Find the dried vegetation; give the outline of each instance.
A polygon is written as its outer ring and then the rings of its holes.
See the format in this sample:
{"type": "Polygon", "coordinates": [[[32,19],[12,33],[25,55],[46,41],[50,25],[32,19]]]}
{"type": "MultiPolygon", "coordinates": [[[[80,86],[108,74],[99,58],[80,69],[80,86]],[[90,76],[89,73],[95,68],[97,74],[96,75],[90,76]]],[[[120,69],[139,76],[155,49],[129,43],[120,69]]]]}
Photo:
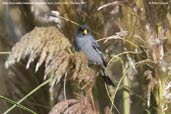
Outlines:
{"type": "MultiPolygon", "coordinates": [[[[169,0],[145,0],[141,1],[133,0],[129,1],[123,0],[117,0],[113,1],[109,0],[93,1],[88,0],[83,4],[79,4],[75,5],[71,4],[45,5],[49,9],[45,12],[41,12],[45,10],[35,10],[40,14],[46,13],[52,10],[58,10],[60,15],[56,15],[56,22],[60,25],[59,29],[52,27],[34,27],[38,21],[42,26],[42,22],[33,19],[41,18],[41,15],[36,15],[31,9],[30,6],[23,6],[14,8],[18,17],[22,18],[18,22],[25,23],[17,27],[14,20],[10,21],[11,18],[8,14],[6,18],[8,22],[6,26],[10,28],[12,24],[13,29],[8,29],[9,33],[13,40],[20,39],[13,47],[11,52],[5,64],[8,67],[17,62],[25,60],[26,64],[17,64],[18,66],[12,66],[8,72],[2,67],[0,70],[0,76],[9,76],[4,80],[11,79],[6,82],[2,82],[8,91],[10,98],[14,99],[22,97],[16,97],[27,93],[22,91],[21,82],[26,82],[30,79],[30,83],[34,86],[34,82],[37,78],[32,79],[34,75],[34,71],[45,73],[41,75],[35,74],[46,79],[51,78],[50,82],[51,90],[54,89],[54,93],[58,93],[59,95],[54,95],[53,102],[57,103],[49,114],[68,113],[74,114],[78,112],[78,114],[87,113],[93,114],[104,113],[109,114],[113,113],[128,114],[137,114],[141,113],[148,114],[170,114],[171,110],[171,58],[170,54],[171,42],[171,9],[169,0]],[[109,61],[107,70],[111,71],[111,77],[116,80],[117,84],[116,88],[105,87],[103,81],[98,77],[95,82],[96,71],[88,66],[87,60],[84,54],[72,51],[72,47],[71,43],[77,27],[74,25],[77,23],[82,23],[83,19],[87,22],[91,29],[93,34],[99,42],[109,61]],[[21,33],[25,33],[25,31],[31,31],[21,37],[21,35],[14,34],[17,29],[21,33]],[[16,89],[18,93],[9,93],[16,89]],[[26,72],[23,67],[29,68],[26,72]],[[45,65],[45,69],[41,67],[45,65]],[[62,85],[62,89],[60,89],[60,85],[62,85]]],[[[4,44],[0,45],[0,49],[9,49],[10,46],[5,47],[4,44]]],[[[49,106],[50,106],[47,102],[42,99],[50,97],[48,95],[43,98],[40,100],[49,106]]],[[[35,110],[42,114],[48,112],[42,110],[35,110]]],[[[31,105],[33,109],[38,109],[38,108],[31,105]]],[[[4,58],[0,61],[3,65],[4,58]]],[[[4,40],[0,35],[0,41],[4,40]]],[[[27,87],[31,86],[26,83],[27,87]]],[[[11,42],[7,40],[6,42],[11,42]]],[[[41,94],[42,96],[46,94],[41,94]]]]}

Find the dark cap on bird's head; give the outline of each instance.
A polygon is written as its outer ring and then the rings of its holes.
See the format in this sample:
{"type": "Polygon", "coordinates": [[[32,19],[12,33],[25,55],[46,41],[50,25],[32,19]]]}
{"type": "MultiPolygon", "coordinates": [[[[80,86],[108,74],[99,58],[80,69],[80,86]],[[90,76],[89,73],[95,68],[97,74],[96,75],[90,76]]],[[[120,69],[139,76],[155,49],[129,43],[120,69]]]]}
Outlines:
{"type": "Polygon", "coordinates": [[[77,31],[77,34],[80,34],[84,36],[85,35],[90,34],[90,30],[88,26],[86,25],[80,25],[77,31]]]}

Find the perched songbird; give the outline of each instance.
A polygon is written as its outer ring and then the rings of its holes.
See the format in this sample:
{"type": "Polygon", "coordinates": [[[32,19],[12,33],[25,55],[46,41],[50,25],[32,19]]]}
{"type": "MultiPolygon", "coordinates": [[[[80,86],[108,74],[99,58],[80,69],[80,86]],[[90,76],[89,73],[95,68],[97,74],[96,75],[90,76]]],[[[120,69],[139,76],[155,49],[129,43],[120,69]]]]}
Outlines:
{"type": "Polygon", "coordinates": [[[87,57],[89,62],[91,63],[95,63],[101,66],[102,70],[102,75],[106,83],[110,85],[114,86],[114,85],[110,78],[107,74],[106,69],[105,71],[106,64],[107,66],[105,59],[104,60],[104,55],[101,50],[100,47],[97,42],[92,35],[88,26],[86,25],[83,25],[79,26],[79,27],[75,36],[74,45],[76,51],[80,51],[80,50],[84,52],[85,53],[87,57]]]}

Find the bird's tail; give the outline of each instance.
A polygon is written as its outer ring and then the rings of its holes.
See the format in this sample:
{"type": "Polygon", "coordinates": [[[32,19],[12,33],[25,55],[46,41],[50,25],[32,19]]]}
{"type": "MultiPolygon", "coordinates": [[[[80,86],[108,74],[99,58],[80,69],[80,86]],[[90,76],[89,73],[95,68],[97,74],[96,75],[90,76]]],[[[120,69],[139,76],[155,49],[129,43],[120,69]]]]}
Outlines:
{"type": "Polygon", "coordinates": [[[106,84],[110,85],[115,86],[115,85],[110,78],[107,73],[105,69],[103,69],[102,72],[102,76],[106,84]]]}

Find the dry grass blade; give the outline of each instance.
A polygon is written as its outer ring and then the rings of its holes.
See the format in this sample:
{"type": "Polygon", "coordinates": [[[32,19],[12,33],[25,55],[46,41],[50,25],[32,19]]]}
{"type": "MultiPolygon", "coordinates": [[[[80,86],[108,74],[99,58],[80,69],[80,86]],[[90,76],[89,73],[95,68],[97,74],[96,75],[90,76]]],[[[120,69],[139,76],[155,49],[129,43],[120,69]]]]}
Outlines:
{"type": "Polygon", "coordinates": [[[99,11],[104,8],[111,6],[114,6],[121,5],[125,2],[127,1],[113,1],[115,2],[108,3],[101,6],[97,9],[99,11]]]}
{"type": "Polygon", "coordinates": [[[148,78],[146,79],[150,81],[149,82],[147,92],[147,106],[150,107],[151,103],[150,105],[151,92],[154,88],[156,83],[157,83],[157,82],[153,76],[152,75],[152,71],[148,70],[144,72],[144,75],[148,78]]]}

